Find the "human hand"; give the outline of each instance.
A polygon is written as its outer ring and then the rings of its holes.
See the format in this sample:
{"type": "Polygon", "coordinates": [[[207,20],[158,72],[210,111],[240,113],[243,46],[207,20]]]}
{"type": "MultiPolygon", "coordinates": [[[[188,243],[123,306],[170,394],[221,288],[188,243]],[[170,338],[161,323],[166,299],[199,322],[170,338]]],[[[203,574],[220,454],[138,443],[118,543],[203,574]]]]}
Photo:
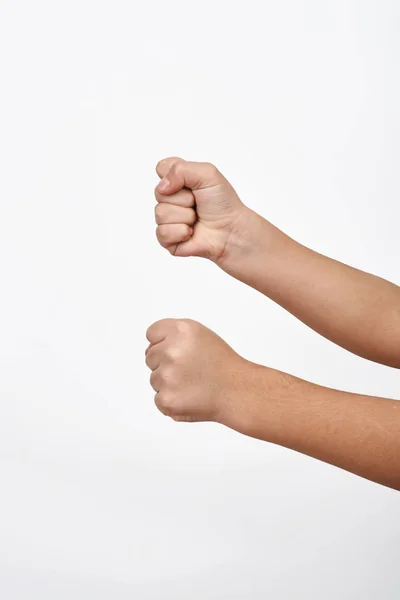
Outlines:
{"type": "Polygon", "coordinates": [[[187,319],[166,319],[154,323],[147,331],[147,338],[150,344],[146,351],[146,364],[152,371],[150,379],[151,384],[156,393],[155,402],[161,412],[177,421],[216,421],[222,423],[237,391],[239,378],[248,363],[217,335],[209,329],[197,322],[187,319]]]}
{"type": "Polygon", "coordinates": [[[247,223],[252,212],[243,204],[232,186],[213,164],[205,162],[190,162],[174,156],[160,161],[156,168],[158,175],[162,178],[155,190],[155,196],[158,203],[155,208],[158,242],[173,255],[184,257],[189,256],[200,256],[216,262],[221,261],[229,251],[233,241],[238,240],[247,229],[247,223]]]}

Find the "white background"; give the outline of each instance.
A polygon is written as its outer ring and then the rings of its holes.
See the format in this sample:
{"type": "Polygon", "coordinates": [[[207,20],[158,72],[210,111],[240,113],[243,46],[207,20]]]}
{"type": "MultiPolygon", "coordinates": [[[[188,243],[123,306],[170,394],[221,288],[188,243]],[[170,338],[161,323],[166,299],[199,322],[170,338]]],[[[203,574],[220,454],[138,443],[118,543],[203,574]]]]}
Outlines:
{"type": "Polygon", "coordinates": [[[171,155],[214,162],[232,182],[242,200],[306,246],[399,283],[400,45],[400,5],[398,1],[228,1],[24,1],[0,0],[0,595],[3,600],[174,599],[399,599],[400,494],[299,454],[241,436],[214,424],[176,424],[156,411],[144,361],[145,331],[152,322],[163,317],[193,317],[215,330],[244,357],[321,384],[367,394],[399,398],[399,372],[357,358],[323,339],[273,303],[201,259],[174,259],[156,244],[153,214],[156,161],[171,155]]]}

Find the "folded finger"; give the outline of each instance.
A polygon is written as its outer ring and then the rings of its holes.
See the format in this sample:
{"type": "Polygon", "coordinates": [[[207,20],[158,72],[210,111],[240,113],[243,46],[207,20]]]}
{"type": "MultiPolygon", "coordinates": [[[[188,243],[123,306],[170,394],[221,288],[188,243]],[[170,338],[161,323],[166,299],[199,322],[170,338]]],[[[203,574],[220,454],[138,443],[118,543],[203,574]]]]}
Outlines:
{"type": "Polygon", "coordinates": [[[155,206],[155,217],[157,225],[166,224],[180,224],[193,225],[197,218],[195,210],[192,208],[188,208],[171,204],[162,201],[155,206]]]}
{"type": "Polygon", "coordinates": [[[157,227],[156,234],[157,238],[161,246],[168,248],[176,244],[182,243],[189,240],[193,233],[193,229],[189,225],[183,224],[162,224],[157,227]]]}
{"type": "Polygon", "coordinates": [[[161,378],[158,369],[156,369],[151,373],[150,378],[150,384],[154,391],[158,393],[160,391],[161,385],[161,378]]]}
{"type": "Polygon", "coordinates": [[[174,194],[168,196],[160,193],[159,191],[155,190],[155,197],[157,202],[173,204],[178,206],[187,207],[192,207],[195,205],[195,201],[194,196],[192,191],[186,188],[184,188],[174,194]]]}
{"type": "Polygon", "coordinates": [[[156,370],[160,366],[163,354],[163,351],[160,344],[157,344],[150,347],[146,354],[145,361],[148,368],[152,371],[156,370]]]}

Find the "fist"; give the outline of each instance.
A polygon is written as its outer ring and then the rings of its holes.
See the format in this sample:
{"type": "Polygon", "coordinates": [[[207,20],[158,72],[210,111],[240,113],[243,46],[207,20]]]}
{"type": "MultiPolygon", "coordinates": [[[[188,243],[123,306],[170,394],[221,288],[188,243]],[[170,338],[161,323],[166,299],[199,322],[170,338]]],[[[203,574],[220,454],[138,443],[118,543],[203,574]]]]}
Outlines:
{"type": "Polygon", "coordinates": [[[213,164],[201,162],[189,162],[180,158],[172,157],[160,161],[156,168],[157,174],[162,178],[155,190],[155,197],[158,203],[155,208],[155,215],[157,226],[157,237],[160,244],[172,254],[178,256],[198,256],[211,259],[216,262],[224,256],[231,238],[240,236],[246,219],[246,208],[231,185],[213,164]]]}
{"type": "Polygon", "coordinates": [[[238,355],[218,336],[210,330],[197,322],[186,319],[166,319],[155,323],[147,330],[147,338],[150,343],[146,351],[146,364],[151,370],[150,384],[156,392],[155,403],[161,412],[177,421],[214,421],[223,422],[225,410],[228,410],[237,386],[236,381],[245,361],[238,355]]]}

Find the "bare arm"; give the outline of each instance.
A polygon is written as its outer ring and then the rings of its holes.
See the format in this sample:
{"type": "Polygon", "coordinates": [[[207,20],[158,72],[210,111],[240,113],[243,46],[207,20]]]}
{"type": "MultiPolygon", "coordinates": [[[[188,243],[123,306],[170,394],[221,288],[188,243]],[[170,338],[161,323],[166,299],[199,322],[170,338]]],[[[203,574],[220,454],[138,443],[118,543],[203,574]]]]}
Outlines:
{"type": "MultiPolygon", "coordinates": [[[[151,383],[156,393],[156,404],[163,413],[177,420],[193,421],[214,420],[247,435],[287,447],[332,464],[372,480],[400,490],[400,401],[349,393],[320,386],[278,371],[249,362],[239,356],[214,333],[197,323],[185,319],[157,322],[148,331],[149,346],[146,361],[152,371],[151,383]]],[[[172,157],[159,162],[157,172],[162,179],[156,190],[157,236],[160,244],[175,256],[199,256],[210,259],[231,275],[265,294],[322,335],[354,353],[374,361],[400,368],[400,288],[394,284],[343,264],[302,246],[243,204],[230,184],[211,163],[194,163],[172,157]]]]}
{"type": "Polygon", "coordinates": [[[226,397],[220,416],[220,422],[246,435],[277,444],[294,450],[331,464],[378,483],[400,490],[400,402],[390,399],[360,395],[323,387],[284,373],[258,365],[250,364],[243,370],[240,383],[226,397]]]}
{"type": "Polygon", "coordinates": [[[222,268],[235,277],[258,290],[279,304],[317,332],[335,343],[360,356],[393,367],[400,368],[400,287],[379,277],[364,272],[322,255],[296,242],[253,211],[247,211],[245,234],[232,233],[224,255],[217,261],[222,268]]]}
{"type": "Polygon", "coordinates": [[[150,345],[146,353],[146,363],[152,371],[150,381],[156,393],[155,401],[160,411],[178,421],[215,421],[246,435],[289,448],[387,486],[400,490],[400,401],[350,393],[320,386],[279,371],[250,362],[241,357],[215,333],[195,321],[167,319],[151,325],[147,334],[150,345]]]}
{"type": "Polygon", "coordinates": [[[157,164],[157,172],[163,179],[156,190],[157,207],[156,218],[158,224],[157,235],[160,243],[176,256],[202,256],[210,259],[231,275],[260,291],[283,307],[316,331],[337,344],[365,358],[400,369],[400,288],[394,284],[346,265],[315,252],[298,243],[242,203],[232,186],[214,165],[207,163],[197,163],[169,157],[157,164]]]}

